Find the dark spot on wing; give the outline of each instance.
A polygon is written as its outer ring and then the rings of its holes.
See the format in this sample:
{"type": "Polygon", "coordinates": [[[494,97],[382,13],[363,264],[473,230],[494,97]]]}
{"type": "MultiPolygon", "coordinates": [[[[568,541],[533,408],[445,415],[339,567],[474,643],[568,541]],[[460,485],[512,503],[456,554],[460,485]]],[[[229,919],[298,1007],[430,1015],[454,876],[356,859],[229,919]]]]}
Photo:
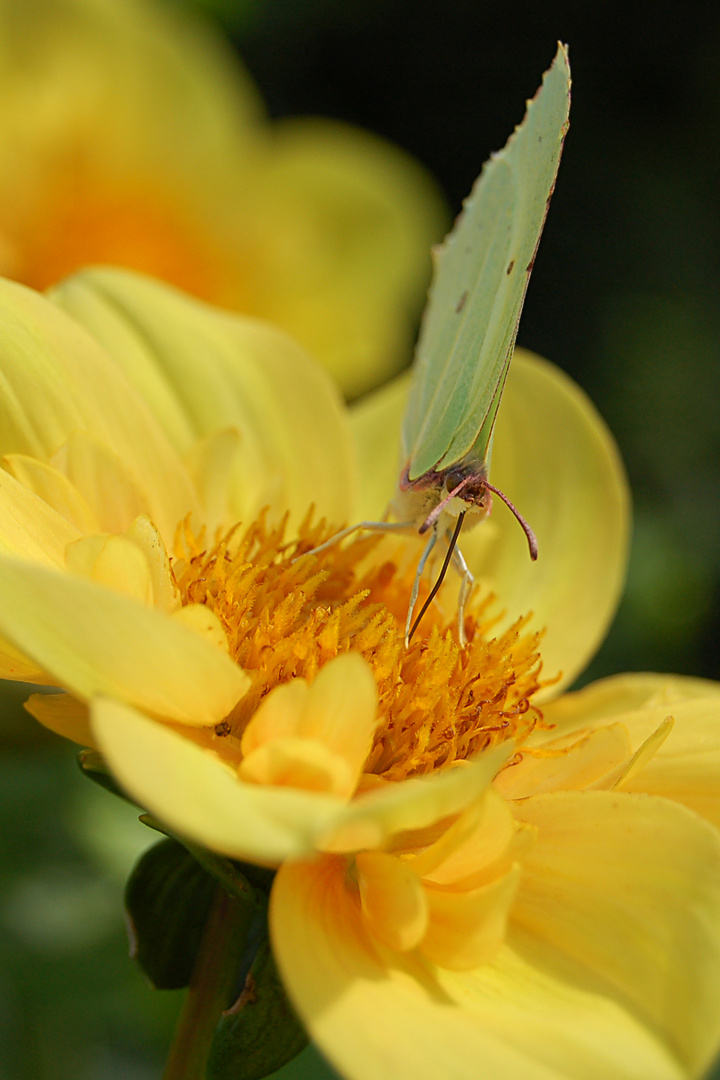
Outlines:
{"type": "Polygon", "coordinates": [[[465,290],[462,294],[456,306],[455,311],[458,315],[462,311],[467,300],[468,296],[468,290],[465,290]]]}
{"type": "Polygon", "coordinates": [[[509,275],[512,271],[514,267],[516,261],[512,260],[511,260],[507,267],[506,274],[509,275]]]}

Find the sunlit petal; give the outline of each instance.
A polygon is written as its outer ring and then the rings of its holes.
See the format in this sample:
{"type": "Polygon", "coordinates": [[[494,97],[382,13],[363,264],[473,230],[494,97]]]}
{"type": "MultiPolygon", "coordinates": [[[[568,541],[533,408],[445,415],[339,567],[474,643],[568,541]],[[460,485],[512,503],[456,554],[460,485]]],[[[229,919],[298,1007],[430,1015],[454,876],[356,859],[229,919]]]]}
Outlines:
{"type": "Polygon", "coordinates": [[[33,493],[4,470],[0,468],[0,549],[4,554],[25,558],[44,565],[64,566],[66,545],[80,538],[78,530],[63,516],[51,507],[39,496],[33,493]]]}
{"type": "Polygon", "coordinates": [[[348,851],[381,848],[393,834],[407,830],[423,828],[441,819],[450,817],[484,792],[509,753],[509,748],[501,745],[471,761],[461,763],[455,768],[395,783],[387,783],[359,797],[348,805],[333,831],[320,838],[319,845],[325,851],[348,851]]]}
{"type": "Polygon", "coordinates": [[[364,926],[357,894],[347,883],[342,859],[329,857],[321,861],[284,864],[276,878],[271,899],[271,931],[278,964],[295,1005],[318,1046],[342,1075],[352,1080],[393,1080],[406,1076],[424,1080],[477,1080],[479,1068],[487,1080],[590,1080],[687,1080],[687,1072],[665,1042],[611,996],[606,996],[556,962],[542,962],[529,948],[504,948],[494,961],[471,972],[439,971],[372,944],[364,926]]]}
{"type": "Polygon", "coordinates": [[[95,739],[90,726],[88,706],[67,693],[55,694],[32,694],[25,704],[25,708],[33,717],[50,730],[82,746],[95,748],[95,739]]]}
{"type": "Polygon", "coordinates": [[[100,531],[99,523],[86,501],[65,474],[48,463],[22,454],[7,454],[3,460],[3,465],[24,487],[33,492],[64,517],[77,529],[81,532],[95,533],[100,531]]]}
{"type": "Polygon", "coordinates": [[[201,748],[183,735],[153,721],[125,705],[101,698],[92,704],[92,728],[101,749],[118,780],[135,799],[181,835],[229,856],[275,866],[280,861],[312,852],[316,835],[330,824],[344,803],[332,796],[283,787],[270,787],[239,781],[235,772],[212,751],[201,748]]]}
{"type": "Polygon", "coordinates": [[[82,327],[41,296],[13,282],[0,280],[0,336],[2,340],[3,378],[0,388],[0,439],[4,452],[21,453],[47,461],[73,432],[84,432],[105,444],[120,459],[134,480],[140,484],[153,519],[168,543],[172,541],[176,524],[197,506],[188,474],[143,400],[113,362],[82,327]]]}
{"type": "Polygon", "coordinates": [[[428,904],[425,890],[410,865],[397,857],[383,852],[366,852],[358,854],[356,861],[358,887],[363,916],[374,938],[382,944],[391,949],[404,952],[416,947],[425,936],[428,928],[428,904]]]}
{"type": "Polygon", "coordinates": [[[616,676],[597,682],[575,693],[568,694],[544,707],[546,717],[561,734],[603,726],[613,719],[619,720],[628,732],[634,750],[638,749],[669,716],[673,721],[672,730],[644,767],[620,783],[623,790],[662,795],[684,804],[720,827],[720,687],[715,682],[669,675],[633,674],[616,676]]]}
{"type": "Polygon", "coordinates": [[[192,441],[223,428],[238,431],[240,461],[228,496],[231,521],[255,516],[263,504],[271,501],[277,514],[289,508],[296,518],[305,514],[310,502],[338,523],[348,518],[355,492],[354,458],[346,420],[336,391],[328,378],[292,341],[268,325],[252,319],[231,316],[183,296],[169,287],[115,269],[84,271],[52,290],[51,298],[84,324],[107,350],[150,405],[180,455],[190,453],[192,441]]]}
{"type": "Polygon", "coordinates": [[[0,586],[4,600],[0,612],[0,633],[84,700],[105,693],[133,703],[153,713],[199,726],[218,723],[247,689],[249,678],[222,652],[169,617],[79,577],[50,570],[16,560],[1,559],[0,564],[0,586]]]}
{"type": "Polygon", "coordinates": [[[512,919],[538,940],[566,957],[570,967],[621,1002],[651,1029],[660,1032],[693,1077],[708,1067],[720,1038],[720,921],[716,915],[720,904],[720,834],[697,815],[663,798],[602,792],[564,793],[540,796],[516,804],[517,815],[538,829],[537,841],[524,860],[522,881],[512,919]]]}

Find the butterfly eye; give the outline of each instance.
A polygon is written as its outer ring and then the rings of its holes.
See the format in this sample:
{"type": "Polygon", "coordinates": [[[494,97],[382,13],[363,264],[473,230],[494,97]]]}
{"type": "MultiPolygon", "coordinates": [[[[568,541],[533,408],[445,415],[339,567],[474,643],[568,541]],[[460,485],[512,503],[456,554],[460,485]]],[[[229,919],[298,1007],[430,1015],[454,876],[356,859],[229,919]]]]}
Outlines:
{"type": "Polygon", "coordinates": [[[462,483],[465,478],[464,472],[460,469],[451,469],[446,475],[444,484],[446,492],[451,492],[462,483]]]}

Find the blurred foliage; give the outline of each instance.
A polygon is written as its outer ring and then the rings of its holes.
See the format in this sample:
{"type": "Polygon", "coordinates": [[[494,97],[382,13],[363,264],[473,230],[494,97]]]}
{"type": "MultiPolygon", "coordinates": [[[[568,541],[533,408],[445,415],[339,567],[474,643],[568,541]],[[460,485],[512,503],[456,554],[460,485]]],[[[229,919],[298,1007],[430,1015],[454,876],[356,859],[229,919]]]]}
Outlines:
{"type": "MultiPolygon", "coordinates": [[[[636,521],[628,587],[614,628],[587,677],[636,668],[720,677],[720,317],[716,300],[720,292],[720,24],[714,4],[659,0],[649,9],[613,0],[548,0],[542,5],[517,5],[488,0],[170,0],[209,10],[226,26],[275,115],[318,113],[366,126],[410,150],[436,173],[456,211],[489,152],[501,146],[552,57],[557,39],[569,42],[574,76],[572,124],[554,200],[523,317],[520,342],[560,364],[587,389],[616,434],[633,485],[636,521]]],[[[80,778],[71,747],[62,746],[21,712],[22,688],[10,688],[4,698],[0,736],[0,1080],[149,1080],[159,1076],[180,995],[150,990],[129,960],[120,917],[124,879],[138,854],[155,840],[130,807],[80,778]]],[[[311,1048],[277,1074],[282,1080],[327,1079],[331,1074],[311,1048]]]]}

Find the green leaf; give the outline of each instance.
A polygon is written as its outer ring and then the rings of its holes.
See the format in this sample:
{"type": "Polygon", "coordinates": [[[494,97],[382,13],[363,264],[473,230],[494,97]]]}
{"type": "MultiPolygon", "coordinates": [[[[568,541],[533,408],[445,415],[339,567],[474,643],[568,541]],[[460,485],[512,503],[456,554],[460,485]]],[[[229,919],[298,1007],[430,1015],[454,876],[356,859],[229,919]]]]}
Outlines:
{"type": "Polygon", "coordinates": [[[260,947],[243,991],[235,1005],[224,1015],[218,1026],[211,1049],[206,1070],[206,1080],[258,1080],[274,1072],[297,1055],[308,1044],[308,1037],[291,1005],[279,976],[269,944],[266,940],[260,947]]]}
{"type": "Polygon", "coordinates": [[[255,904],[259,908],[266,904],[275,874],[275,870],[225,858],[217,855],[202,847],[177,837],[164,825],[148,814],[141,814],[138,821],[169,838],[178,840],[192,857],[212,875],[228,894],[244,901],[255,904]]]}
{"type": "Polygon", "coordinates": [[[77,756],[77,762],[83,774],[101,787],[127,802],[134,803],[119,786],[112,775],[103,757],[98,751],[91,749],[82,749],[77,756]]]}
{"type": "Polygon", "coordinates": [[[144,854],[135,867],[126,886],[125,899],[131,942],[131,954],[157,989],[178,989],[188,985],[195,963],[217,882],[177,840],[165,838],[144,854]]]}

